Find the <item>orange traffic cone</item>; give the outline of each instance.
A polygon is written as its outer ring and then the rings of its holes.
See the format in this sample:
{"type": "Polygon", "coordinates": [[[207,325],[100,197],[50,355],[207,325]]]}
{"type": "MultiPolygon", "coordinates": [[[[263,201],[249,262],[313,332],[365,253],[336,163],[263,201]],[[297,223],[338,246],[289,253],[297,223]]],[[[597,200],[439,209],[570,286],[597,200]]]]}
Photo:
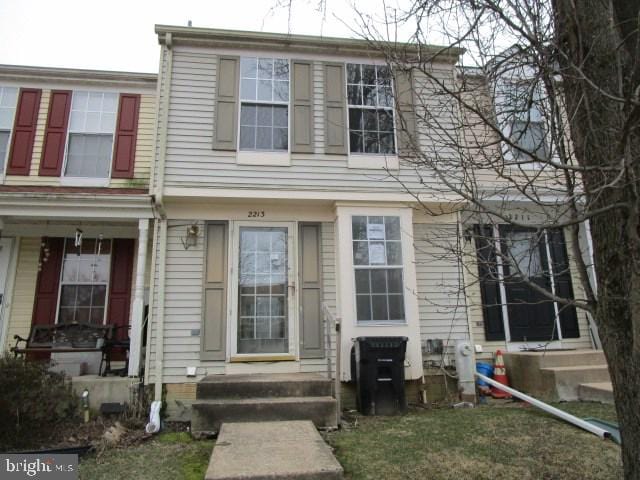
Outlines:
{"type": "MultiPolygon", "coordinates": [[[[506,370],[501,350],[497,350],[495,354],[494,371],[493,380],[502,384],[509,387],[508,379],[506,374],[506,370]]],[[[511,398],[510,394],[492,386],[491,389],[491,396],[494,398],[511,398]]]]}

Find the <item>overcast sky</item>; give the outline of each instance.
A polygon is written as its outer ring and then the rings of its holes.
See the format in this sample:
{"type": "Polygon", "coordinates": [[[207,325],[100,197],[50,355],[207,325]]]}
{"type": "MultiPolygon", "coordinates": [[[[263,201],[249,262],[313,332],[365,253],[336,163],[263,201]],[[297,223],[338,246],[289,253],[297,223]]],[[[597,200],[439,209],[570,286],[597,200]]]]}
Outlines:
{"type": "MultiPolygon", "coordinates": [[[[186,25],[190,19],[195,27],[203,27],[287,33],[348,37],[355,36],[347,25],[354,26],[356,16],[349,0],[327,0],[325,20],[322,12],[316,11],[319,0],[296,0],[290,23],[287,8],[274,8],[279,0],[93,0],[0,0],[0,64],[9,64],[149,72],[157,72],[159,48],[154,30],[154,24],[186,25]]],[[[382,11],[382,0],[352,0],[358,2],[358,7],[382,11]]]]}

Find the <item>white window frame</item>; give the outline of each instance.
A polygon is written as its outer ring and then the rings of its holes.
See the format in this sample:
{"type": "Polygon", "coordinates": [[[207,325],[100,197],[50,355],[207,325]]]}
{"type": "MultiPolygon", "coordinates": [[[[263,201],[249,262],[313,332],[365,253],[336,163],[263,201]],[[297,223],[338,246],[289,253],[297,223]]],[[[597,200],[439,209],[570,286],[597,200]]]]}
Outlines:
{"type": "Polygon", "coordinates": [[[273,222],[249,221],[229,221],[229,228],[230,239],[228,253],[229,260],[227,273],[230,283],[227,296],[227,305],[229,305],[227,316],[227,363],[244,359],[277,358],[284,360],[299,360],[298,341],[298,316],[299,306],[297,282],[298,276],[298,242],[297,223],[277,221],[273,222]],[[239,233],[241,227],[285,227],[289,230],[287,235],[288,247],[288,284],[287,288],[288,310],[288,352],[280,353],[238,353],[239,294],[238,289],[239,271],[240,237],[239,233]]]}
{"type": "MultiPolygon", "coordinates": [[[[356,265],[352,254],[353,273],[352,277],[353,281],[353,290],[355,317],[354,315],[356,325],[364,326],[371,325],[403,325],[407,324],[407,311],[405,285],[405,256],[402,231],[402,218],[398,215],[388,214],[382,213],[381,215],[369,214],[351,214],[350,219],[351,231],[350,235],[352,249],[355,241],[365,241],[368,243],[372,241],[371,239],[363,240],[353,238],[353,221],[354,217],[365,217],[368,226],[368,218],[379,216],[383,218],[383,227],[384,225],[384,218],[389,217],[397,218],[400,230],[400,239],[391,241],[399,243],[402,260],[399,264],[389,265],[386,261],[386,248],[387,240],[385,231],[385,237],[383,240],[385,248],[385,264],[365,265],[356,265]],[[389,269],[400,270],[401,282],[401,293],[404,318],[394,320],[390,319],[386,320],[358,320],[357,303],[358,296],[356,282],[356,271],[361,270],[371,271],[374,270],[391,270],[389,269]]],[[[388,308],[388,302],[389,292],[386,292],[387,302],[387,310],[388,308]]],[[[370,303],[371,313],[373,315],[373,304],[370,303]]],[[[372,292],[368,296],[373,297],[372,292]]]]}
{"type": "MultiPolygon", "coordinates": [[[[291,117],[292,85],[292,63],[289,57],[254,54],[248,54],[240,56],[240,62],[238,80],[238,100],[237,123],[237,141],[236,143],[237,163],[241,165],[290,166],[291,162],[291,117]],[[257,149],[247,150],[240,149],[241,129],[241,115],[243,103],[250,104],[272,106],[287,106],[287,150],[261,150],[257,149]],[[257,62],[261,59],[276,60],[283,60],[287,62],[289,71],[288,86],[289,84],[289,99],[287,102],[271,100],[273,101],[258,100],[256,95],[256,100],[243,100],[241,88],[242,82],[242,76],[241,63],[243,58],[256,58],[257,62]]],[[[258,81],[256,78],[256,88],[258,88],[258,81]]]]}
{"type": "MultiPolygon", "coordinates": [[[[58,294],[57,299],[55,320],[55,324],[59,324],[59,319],[61,303],[61,296],[63,285],[74,285],[78,286],[91,285],[105,285],[105,301],[102,324],[105,325],[107,321],[108,302],[110,293],[111,281],[111,266],[113,251],[113,238],[105,239],[101,240],[110,242],[109,264],[108,277],[106,284],[102,282],[97,283],[89,282],[64,282],[64,258],[66,250],[67,242],[73,240],[65,236],[64,241],[59,278],[58,294]]],[[[98,242],[99,238],[86,239],[98,242]]]]}
{"type": "MultiPolygon", "coordinates": [[[[5,176],[8,165],[9,156],[11,149],[11,144],[14,132],[15,119],[17,112],[18,101],[20,94],[20,88],[16,86],[6,85],[0,85],[0,94],[4,95],[4,89],[16,89],[15,103],[13,107],[13,113],[12,124],[8,131],[9,133],[7,141],[7,146],[5,154],[3,166],[0,170],[0,181],[3,181],[5,176]]],[[[2,129],[1,131],[7,131],[2,129]]]]}
{"type": "Polygon", "coordinates": [[[112,134],[111,155],[109,161],[108,173],[106,178],[96,178],[86,177],[66,176],[66,170],[68,161],[70,142],[70,138],[72,134],[105,135],[105,132],[91,132],[87,131],[81,132],[76,132],[71,130],[71,106],[70,108],[65,145],[64,157],[63,162],[60,179],[61,185],[66,186],[79,186],[102,187],[106,187],[110,184],[113,165],[113,157],[115,148],[116,134],[118,120],[120,96],[118,92],[107,90],[85,89],[73,90],[71,101],[73,104],[73,96],[78,93],[91,93],[112,94],[116,96],[116,105],[114,129],[112,134]]]}
{"type": "Polygon", "coordinates": [[[346,129],[348,160],[348,168],[373,169],[377,170],[384,169],[397,170],[399,167],[398,151],[397,124],[395,102],[395,86],[392,69],[385,63],[375,62],[363,62],[362,59],[352,59],[344,63],[344,71],[345,79],[343,88],[344,88],[346,123],[346,129]],[[349,111],[350,107],[376,110],[390,108],[392,115],[393,125],[394,153],[379,153],[351,152],[349,116],[349,111]],[[348,65],[373,66],[376,68],[376,78],[377,76],[377,69],[384,66],[389,68],[391,72],[391,89],[393,106],[389,107],[385,107],[360,105],[352,105],[349,103],[348,90],[348,65]]]}

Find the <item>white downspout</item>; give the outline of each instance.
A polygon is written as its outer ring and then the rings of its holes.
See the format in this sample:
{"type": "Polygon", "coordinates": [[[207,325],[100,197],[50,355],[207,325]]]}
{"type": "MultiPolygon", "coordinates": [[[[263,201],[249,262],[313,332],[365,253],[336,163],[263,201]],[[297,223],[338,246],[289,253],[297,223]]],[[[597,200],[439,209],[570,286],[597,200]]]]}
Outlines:
{"type": "Polygon", "coordinates": [[[161,75],[162,80],[162,98],[161,102],[162,114],[160,121],[160,130],[158,133],[158,144],[157,181],[155,187],[155,204],[160,213],[163,218],[165,217],[164,212],[163,197],[164,191],[164,181],[167,146],[167,137],[169,110],[171,89],[172,67],[173,62],[172,33],[167,33],[165,37],[166,55],[166,71],[165,76],[161,75]]]}
{"type": "Polygon", "coordinates": [[[140,365],[141,343],[142,331],[144,320],[144,287],[147,257],[147,252],[149,225],[149,219],[139,219],[139,227],[138,242],[134,296],[131,318],[130,345],[130,355],[128,367],[128,376],[133,377],[138,376],[140,365]]]}

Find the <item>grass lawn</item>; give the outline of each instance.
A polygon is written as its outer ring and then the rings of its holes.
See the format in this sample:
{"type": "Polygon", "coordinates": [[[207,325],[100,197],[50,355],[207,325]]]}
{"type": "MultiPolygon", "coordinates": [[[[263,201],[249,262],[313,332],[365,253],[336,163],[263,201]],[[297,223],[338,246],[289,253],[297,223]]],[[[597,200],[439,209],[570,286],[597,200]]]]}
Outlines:
{"type": "MultiPolygon", "coordinates": [[[[619,446],[609,440],[604,441],[595,436],[525,404],[509,402],[505,404],[458,410],[448,409],[414,411],[403,417],[357,417],[357,427],[330,434],[328,438],[349,479],[531,479],[619,479],[622,475],[619,446]]],[[[615,420],[614,407],[591,403],[575,403],[562,403],[555,406],[580,417],[595,417],[605,420],[615,420]]]]}
{"type": "MultiPolygon", "coordinates": [[[[345,471],[347,479],[427,479],[432,480],[465,479],[616,479],[622,476],[619,447],[609,439],[605,441],[522,403],[507,402],[473,409],[414,410],[404,417],[355,417],[357,422],[338,432],[331,432],[327,437],[345,471]]],[[[134,479],[139,480],[203,480],[214,441],[193,441],[188,433],[162,433],[154,439],[133,447],[107,450],[99,457],[88,457],[80,462],[80,478],[84,480],[134,479]]],[[[613,406],[578,402],[558,404],[559,408],[581,417],[595,417],[605,420],[616,420],[613,406]]]]}
{"type": "Polygon", "coordinates": [[[99,458],[92,456],[81,460],[79,467],[79,477],[83,480],[118,480],[122,479],[141,480],[203,480],[214,443],[214,441],[194,441],[187,432],[160,434],[154,439],[133,447],[106,450],[99,458]]]}

